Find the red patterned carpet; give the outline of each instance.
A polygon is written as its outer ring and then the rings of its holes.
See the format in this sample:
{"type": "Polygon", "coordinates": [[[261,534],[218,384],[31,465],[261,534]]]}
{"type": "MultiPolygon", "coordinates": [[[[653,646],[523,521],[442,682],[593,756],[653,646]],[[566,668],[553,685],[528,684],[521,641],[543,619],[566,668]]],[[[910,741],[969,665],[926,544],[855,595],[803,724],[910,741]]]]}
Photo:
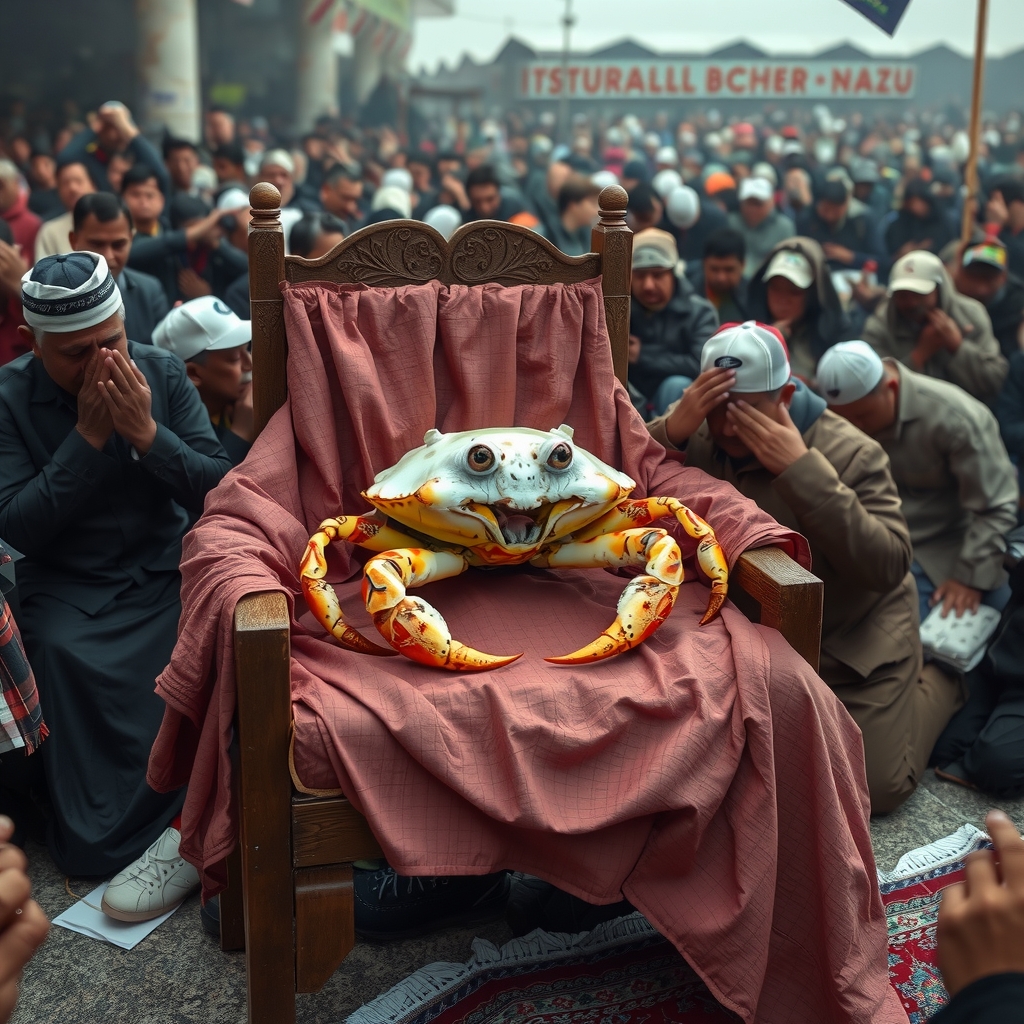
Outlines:
{"type": "MultiPolygon", "coordinates": [[[[638,914],[602,925],[582,937],[536,932],[498,948],[482,939],[474,943],[474,958],[467,964],[432,964],[419,971],[348,1018],[347,1024],[514,1024],[527,1020],[532,1024],[723,1024],[740,1019],[719,1006],[686,961],[638,914]]],[[[963,878],[963,857],[988,843],[982,833],[967,824],[954,835],[906,855],[892,872],[881,874],[879,880],[888,920],[890,978],[908,1014],[909,1024],[923,1024],[948,999],[936,963],[935,927],[942,889],[963,878]]]]}

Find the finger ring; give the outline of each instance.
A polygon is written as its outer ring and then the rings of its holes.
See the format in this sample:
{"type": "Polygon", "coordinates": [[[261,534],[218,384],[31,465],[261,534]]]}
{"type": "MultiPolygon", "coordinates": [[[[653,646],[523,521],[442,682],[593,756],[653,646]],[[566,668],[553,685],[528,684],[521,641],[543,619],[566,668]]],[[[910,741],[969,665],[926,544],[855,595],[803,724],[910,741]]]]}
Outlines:
{"type": "Polygon", "coordinates": [[[23,908],[19,908],[15,910],[15,914],[20,916],[23,912],[23,908]]]}

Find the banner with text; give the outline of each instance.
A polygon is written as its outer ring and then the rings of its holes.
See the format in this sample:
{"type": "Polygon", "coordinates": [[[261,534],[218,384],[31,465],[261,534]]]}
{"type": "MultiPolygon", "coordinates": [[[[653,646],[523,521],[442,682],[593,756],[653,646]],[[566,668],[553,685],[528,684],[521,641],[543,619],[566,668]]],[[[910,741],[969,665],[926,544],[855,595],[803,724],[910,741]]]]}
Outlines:
{"type": "Polygon", "coordinates": [[[872,98],[910,99],[914,93],[916,70],[914,63],[871,61],[852,63],[825,61],[678,61],[656,59],[633,61],[574,60],[565,70],[560,63],[537,61],[521,66],[518,95],[525,99],[545,99],[561,97],[566,89],[572,99],[650,98],[654,99],[805,98],[813,99],[872,98]]]}

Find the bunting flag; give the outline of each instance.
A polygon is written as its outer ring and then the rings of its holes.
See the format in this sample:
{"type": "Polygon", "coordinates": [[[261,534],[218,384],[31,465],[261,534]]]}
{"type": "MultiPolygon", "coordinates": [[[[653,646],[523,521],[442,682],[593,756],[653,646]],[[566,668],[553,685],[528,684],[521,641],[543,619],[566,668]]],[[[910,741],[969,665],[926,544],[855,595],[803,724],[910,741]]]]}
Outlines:
{"type": "Polygon", "coordinates": [[[889,37],[893,36],[904,13],[909,5],[910,0],[844,0],[842,1],[883,30],[889,37]]]}
{"type": "Polygon", "coordinates": [[[337,0],[313,0],[308,5],[308,23],[314,25],[318,24],[322,21],[332,12],[336,4],[337,0]]]}

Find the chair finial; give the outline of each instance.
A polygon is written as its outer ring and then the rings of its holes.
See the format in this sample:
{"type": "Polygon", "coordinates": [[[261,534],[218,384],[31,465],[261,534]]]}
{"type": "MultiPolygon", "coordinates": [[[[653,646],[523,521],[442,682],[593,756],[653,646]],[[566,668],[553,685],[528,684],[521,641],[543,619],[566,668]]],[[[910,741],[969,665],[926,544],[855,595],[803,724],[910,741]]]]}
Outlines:
{"type": "Polygon", "coordinates": [[[624,222],[628,201],[628,195],[625,189],[618,185],[609,185],[602,190],[599,196],[599,207],[601,223],[608,226],[624,222]]]}

